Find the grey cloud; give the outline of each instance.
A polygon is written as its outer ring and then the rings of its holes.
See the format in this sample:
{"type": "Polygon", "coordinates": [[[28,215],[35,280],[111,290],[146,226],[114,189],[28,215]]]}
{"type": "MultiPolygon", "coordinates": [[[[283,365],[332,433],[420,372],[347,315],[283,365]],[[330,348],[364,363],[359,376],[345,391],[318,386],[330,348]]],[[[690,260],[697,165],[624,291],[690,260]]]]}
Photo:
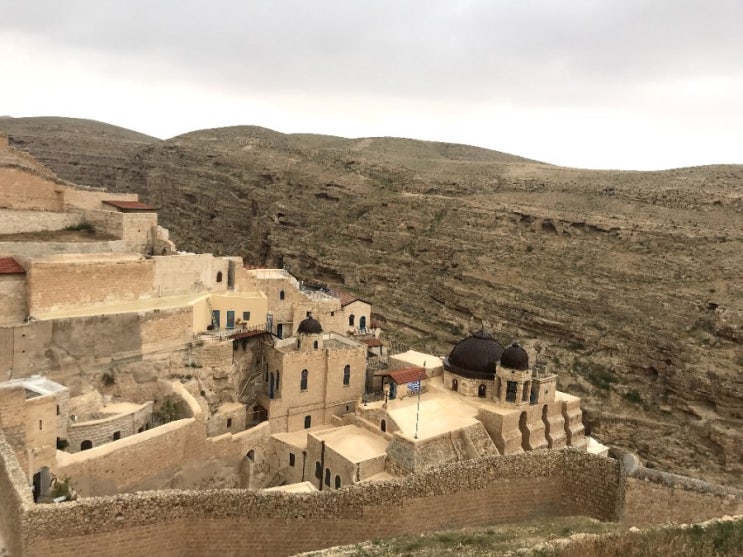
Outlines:
{"type": "Polygon", "coordinates": [[[139,60],[147,59],[151,68],[165,68],[186,78],[215,82],[228,90],[303,91],[309,94],[364,94],[440,100],[454,98],[480,102],[497,99],[569,104],[583,102],[585,91],[598,93],[607,102],[620,97],[636,83],[698,74],[713,75],[742,71],[743,35],[736,28],[743,19],[743,3],[738,0],[676,0],[470,1],[436,0],[397,1],[389,0],[279,1],[157,1],[69,0],[65,2],[7,2],[0,9],[0,31],[16,31],[44,38],[51,44],[85,50],[113,57],[121,63],[121,71],[138,72],[139,60]]]}

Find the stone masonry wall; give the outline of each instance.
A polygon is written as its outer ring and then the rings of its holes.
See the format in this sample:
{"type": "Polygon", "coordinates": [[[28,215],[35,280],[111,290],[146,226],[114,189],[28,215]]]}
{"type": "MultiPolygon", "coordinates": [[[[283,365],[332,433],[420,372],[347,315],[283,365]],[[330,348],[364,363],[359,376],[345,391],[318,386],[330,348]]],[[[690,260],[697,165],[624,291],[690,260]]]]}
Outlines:
{"type": "Polygon", "coordinates": [[[30,211],[22,211],[4,210],[0,209],[0,234],[11,234],[27,232],[50,231],[55,231],[64,229],[65,227],[74,225],[80,223],[80,216],[75,214],[65,213],[30,211]]]}
{"type": "Polygon", "coordinates": [[[63,210],[64,187],[52,181],[21,169],[2,167],[0,171],[0,208],[17,210],[52,211],[59,212],[63,210]]]}
{"type": "Polygon", "coordinates": [[[0,429],[0,494],[0,535],[11,556],[22,556],[22,518],[24,514],[33,504],[33,499],[28,481],[20,467],[12,449],[6,441],[5,435],[0,429]]]}
{"type": "Polygon", "coordinates": [[[619,474],[618,462],[568,450],[541,452],[463,462],[428,472],[380,483],[364,484],[312,494],[258,493],[234,489],[201,491],[141,493],[86,499],[69,503],[36,506],[22,515],[23,556],[139,556],[144,549],[150,556],[255,555],[279,556],[378,537],[524,520],[535,517],[574,514],[601,517],[610,515],[621,495],[611,480],[619,474]],[[576,466],[587,475],[581,482],[564,482],[564,471],[576,466]],[[601,493],[601,501],[584,499],[568,491],[601,493]],[[585,501],[587,506],[578,508],[576,501],[585,501]]]}
{"type": "Polygon", "coordinates": [[[25,319],[28,314],[26,285],[25,274],[7,274],[5,275],[0,275],[0,325],[7,325],[20,323],[25,319]]]}
{"type": "Polygon", "coordinates": [[[670,522],[685,523],[698,522],[725,515],[743,515],[743,491],[714,485],[698,480],[654,470],[639,468],[627,479],[626,492],[626,500],[623,519],[627,523],[638,526],[670,522]]]}

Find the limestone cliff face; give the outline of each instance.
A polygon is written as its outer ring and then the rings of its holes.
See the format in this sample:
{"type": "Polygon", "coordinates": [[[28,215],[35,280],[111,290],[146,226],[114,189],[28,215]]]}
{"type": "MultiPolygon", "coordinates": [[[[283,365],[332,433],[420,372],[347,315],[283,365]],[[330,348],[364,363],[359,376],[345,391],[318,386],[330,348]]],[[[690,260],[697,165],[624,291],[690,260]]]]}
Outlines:
{"type": "Polygon", "coordinates": [[[558,373],[561,387],[585,398],[590,429],[603,441],[632,448],[648,461],[671,470],[727,482],[739,481],[743,461],[735,442],[743,412],[743,295],[742,167],[730,165],[648,172],[590,171],[562,168],[473,147],[387,138],[355,140],[313,135],[286,135],[253,126],[198,131],[164,141],[105,126],[106,135],[74,132],[84,124],[55,119],[53,125],[34,119],[0,120],[0,131],[10,134],[11,143],[32,153],[66,180],[139,193],[144,201],[160,207],[161,221],[181,249],[242,255],[249,264],[284,265],[301,278],[341,285],[371,301],[383,329],[399,331],[397,339],[440,354],[484,320],[502,341],[535,339],[539,365],[558,373]]]}

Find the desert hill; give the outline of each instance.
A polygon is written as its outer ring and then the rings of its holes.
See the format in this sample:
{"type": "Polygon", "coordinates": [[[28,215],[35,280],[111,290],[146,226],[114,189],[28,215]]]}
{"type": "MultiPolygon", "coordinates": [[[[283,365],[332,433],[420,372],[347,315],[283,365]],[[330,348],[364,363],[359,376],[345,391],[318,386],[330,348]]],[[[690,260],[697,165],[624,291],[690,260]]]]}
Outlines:
{"type": "Polygon", "coordinates": [[[161,221],[181,249],[240,255],[250,264],[283,265],[302,279],[340,285],[371,301],[383,328],[399,332],[395,340],[440,353],[483,322],[503,341],[528,341],[541,350],[537,365],[558,372],[562,388],[586,399],[588,425],[603,442],[631,448],[653,465],[722,483],[740,483],[743,458],[741,423],[743,416],[743,244],[743,165],[724,165],[651,172],[594,171],[564,168],[476,147],[392,138],[349,139],[308,134],[287,135],[264,128],[245,126],[196,131],[164,141],[100,123],[80,120],[22,118],[0,120],[0,131],[9,135],[14,146],[29,151],[65,180],[139,193],[143,200],[160,207],[161,221]]]}

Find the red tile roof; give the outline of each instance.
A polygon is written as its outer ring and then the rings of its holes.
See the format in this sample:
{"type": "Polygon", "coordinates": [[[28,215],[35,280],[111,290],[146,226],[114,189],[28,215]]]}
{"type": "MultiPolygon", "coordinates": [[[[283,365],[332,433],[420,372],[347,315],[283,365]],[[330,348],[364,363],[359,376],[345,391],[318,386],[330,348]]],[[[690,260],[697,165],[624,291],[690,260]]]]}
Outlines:
{"type": "Polygon", "coordinates": [[[333,288],[329,288],[328,293],[332,296],[340,300],[341,306],[345,306],[355,301],[364,301],[354,294],[340,289],[333,288]]]}
{"type": "Polygon", "coordinates": [[[383,343],[377,338],[368,338],[366,339],[360,339],[360,341],[364,343],[370,347],[376,347],[383,346],[383,343]]]}
{"type": "Polygon", "coordinates": [[[0,274],[25,274],[26,272],[25,268],[20,265],[14,258],[10,257],[0,257],[0,274]]]}
{"type": "Polygon", "coordinates": [[[428,379],[425,368],[419,367],[408,367],[391,371],[389,375],[398,385],[428,379]]]}
{"type": "Polygon", "coordinates": [[[111,205],[125,211],[130,210],[156,211],[155,207],[148,205],[139,201],[131,201],[109,200],[105,200],[102,202],[111,205]]]}
{"type": "Polygon", "coordinates": [[[235,340],[246,338],[269,333],[264,329],[257,329],[253,330],[235,333],[229,337],[230,339],[235,340]]]}

